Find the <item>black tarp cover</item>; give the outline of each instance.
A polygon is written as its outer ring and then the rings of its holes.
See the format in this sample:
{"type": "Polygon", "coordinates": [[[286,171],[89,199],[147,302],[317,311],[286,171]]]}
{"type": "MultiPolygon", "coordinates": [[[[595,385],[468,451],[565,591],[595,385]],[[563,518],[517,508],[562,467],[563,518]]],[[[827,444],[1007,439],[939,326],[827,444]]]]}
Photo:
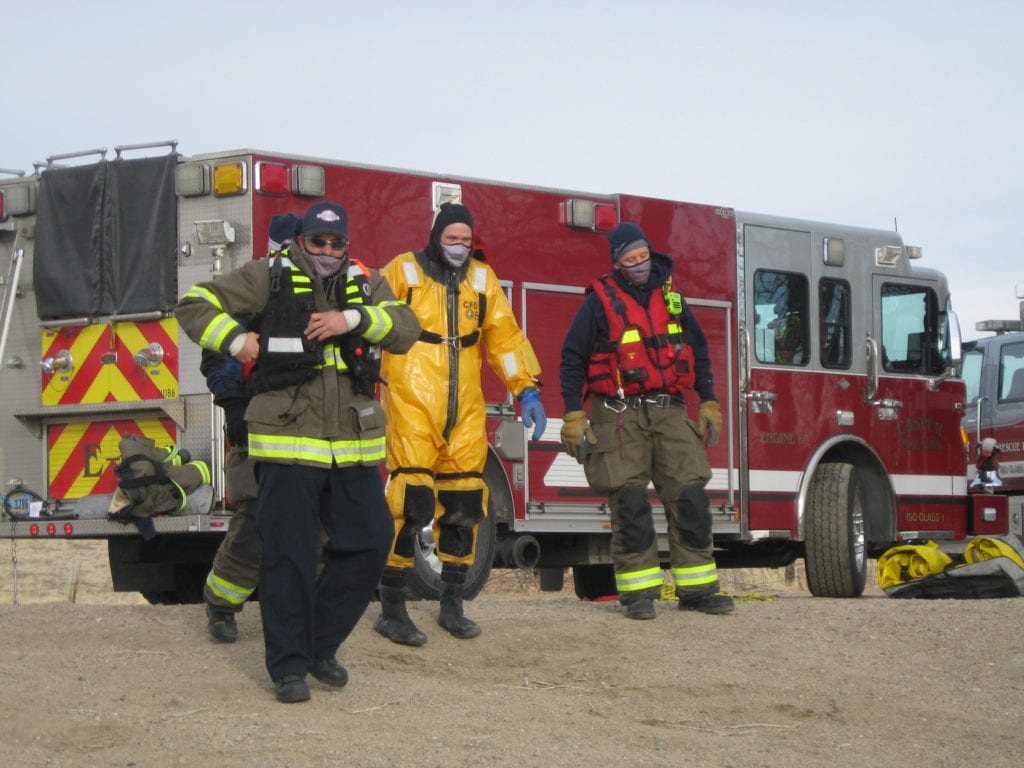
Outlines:
{"type": "Polygon", "coordinates": [[[176,302],[176,201],[174,175],[178,155],[172,153],[164,157],[107,161],[87,166],[46,170],[40,181],[33,274],[39,319],[56,319],[61,317],[118,315],[171,310],[176,302]]]}

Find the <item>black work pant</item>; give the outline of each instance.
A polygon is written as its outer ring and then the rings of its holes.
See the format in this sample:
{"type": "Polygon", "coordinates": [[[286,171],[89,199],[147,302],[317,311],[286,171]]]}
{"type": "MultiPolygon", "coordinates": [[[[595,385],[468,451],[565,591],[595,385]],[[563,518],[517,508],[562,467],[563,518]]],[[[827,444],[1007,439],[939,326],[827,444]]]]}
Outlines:
{"type": "Polygon", "coordinates": [[[262,542],[260,564],[260,602],[266,653],[266,668],[275,682],[288,675],[306,676],[315,660],[332,658],[364,613],[378,584],[394,534],[393,520],[386,504],[380,470],[374,466],[353,466],[329,469],[261,462],[258,467],[259,487],[257,517],[262,542]],[[323,548],[323,569],[317,577],[318,520],[323,526],[327,538],[323,548]]]}

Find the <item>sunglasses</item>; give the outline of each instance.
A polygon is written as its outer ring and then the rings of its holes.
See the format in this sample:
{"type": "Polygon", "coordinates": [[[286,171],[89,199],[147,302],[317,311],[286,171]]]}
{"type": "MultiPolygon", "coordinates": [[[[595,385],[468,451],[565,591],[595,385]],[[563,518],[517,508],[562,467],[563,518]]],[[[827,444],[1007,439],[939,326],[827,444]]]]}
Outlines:
{"type": "Polygon", "coordinates": [[[320,248],[329,247],[335,250],[341,250],[345,248],[349,245],[349,241],[346,239],[336,239],[330,240],[317,236],[309,237],[308,241],[313,247],[320,248]]]}

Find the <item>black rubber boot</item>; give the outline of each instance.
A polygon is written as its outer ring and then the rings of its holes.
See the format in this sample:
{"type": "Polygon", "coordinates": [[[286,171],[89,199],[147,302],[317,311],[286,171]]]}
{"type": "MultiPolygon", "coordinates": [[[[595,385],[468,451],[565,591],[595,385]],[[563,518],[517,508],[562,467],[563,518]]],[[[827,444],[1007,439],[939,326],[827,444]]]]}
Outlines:
{"type": "Polygon", "coordinates": [[[211,636],[219,642],[228,643],[235,643],[238,638],[238,630],[234,612],[229,610],[217,608],[207,603],[206,612],[208,619],[208,630],[211,636]]]}
{"type": "Polygon", "coordinates": [[[418,647],[427,643],[428,638],[413,622],[407,613],[404,586],[404,573],[400,572],[397,574],[388,572],[398,569],[389,569],[385,572],[379,592],[382,612],[374,624],[374,630],[396,643],[418,647]],[[384,581],[388,581],[391,585],[385,585],[384,581]]]}
{"type": "Polygon", "coordinates": [[[440,611],[438,619],[438,624],[448,631],[451,635],[459,639],[472,639],[482,634],[479,625],[468,618],[464,616],[462,595],[467,570],[467,566],[451,566],[447,563],[443,565],[440,589],[440,611]]]}

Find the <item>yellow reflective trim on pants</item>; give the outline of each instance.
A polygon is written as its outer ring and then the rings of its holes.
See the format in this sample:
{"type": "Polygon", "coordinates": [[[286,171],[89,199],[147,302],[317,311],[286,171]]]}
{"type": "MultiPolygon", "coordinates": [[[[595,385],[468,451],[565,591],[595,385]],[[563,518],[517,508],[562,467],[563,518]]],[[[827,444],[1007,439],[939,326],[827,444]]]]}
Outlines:
{"type": "Polygon", "coordinates": [[[249,433],[249,457],[256,459],[270,459],[295,460],[320,464],[327,468],[335,463],[339,465],[381,462],[385,457],[385,436],[368,440],[327,440],[294,436],[269,436],[249,433]]]}
{"type": "Polygon", "coordinates": [[[638,591],[654,588],[660,588],[663,583],[662,573],[659,567],[636,571],[619,573],[615,573],[616,586],[619,593],[638,591]]]}
{"type": "Polygon", "coordinates": [[[219,577],[212,570],[208,575],[206,582],[207,586],[213,594],[230,604],[235,605],[243,605],[255,590],[255,588],[245,588],[219,577]]]}
{"type": "Polygon", "coordinates": [[[201,483],[207,485],[211,484],[211,474],[207,464],[203,461],[195,460],[190,462],[185,466],[190,466],[196,469],[200,475],[201,483]]]}
{"type": "Polygon", "coordinates": [[[705,585],[713,583],[718,580],[717,569],[715,563],[711,562],[703,565],[681,568],[672,568],[671,571],[675,586],[680,588],[705,585]]]}

